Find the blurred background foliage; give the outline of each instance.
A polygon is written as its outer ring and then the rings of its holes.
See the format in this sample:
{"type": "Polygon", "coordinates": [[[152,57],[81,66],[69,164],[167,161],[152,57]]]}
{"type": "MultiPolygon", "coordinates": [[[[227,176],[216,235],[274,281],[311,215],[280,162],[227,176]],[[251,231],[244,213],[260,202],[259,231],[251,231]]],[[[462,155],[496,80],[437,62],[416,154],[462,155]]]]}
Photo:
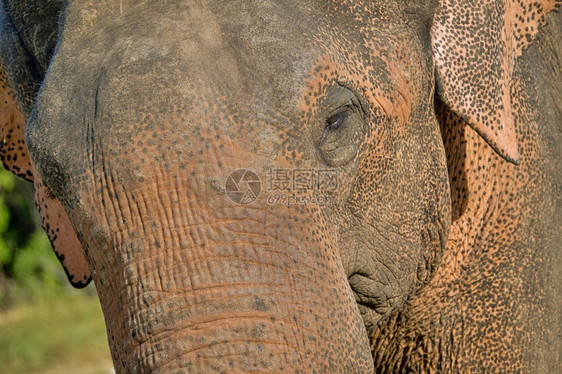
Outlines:
{"type": "Polygon", "coordinates": [[[32,184],[16,177],[0,165],[0,310],[8,308],[20,302],[36,300],[44,296],[62,293],[67,289],[66,278],[45,234],[40,226],[40,219],[34,207],[33,198],[33,188],[32,184]]]}
{"type": "Polygon", "coordinates": [[[93,284],[82,290],[76,290],[70,284],[40,224],[40,218],[34,207],[32,184],[16,177],[5,169],[0,162],[0,373],[109,373],[112,367],[102,312],[93,284]]]}

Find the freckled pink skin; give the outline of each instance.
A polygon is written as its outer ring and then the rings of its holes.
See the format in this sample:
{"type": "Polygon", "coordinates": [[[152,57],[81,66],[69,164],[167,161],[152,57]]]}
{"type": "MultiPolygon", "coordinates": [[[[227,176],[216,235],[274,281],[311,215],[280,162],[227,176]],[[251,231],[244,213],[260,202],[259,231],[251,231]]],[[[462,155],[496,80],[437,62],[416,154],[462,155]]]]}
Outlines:
{"type": "MultiPolygon", "coordinates": [[[[0,136],[0,156],[9,169],[35,182],[36,202],[55,250],[74,286],[85,286],[93,277],[103,306],[114,363],[117,372],[325,372],[329,373],[462,372],[552,372],[559,367],[557,341],[559,302],[560,193],[559,149],[560,99],[560,37],[562,33],[560,16],[549,15],[549,26],[537,34],[556,2],[469,1],[409,2],[346,1],[206,2],[194,4],[78,1],[66,3],[59,31],[42,32],[46,20],[33,28],[4,28],[0,47],[0,136]],[[330,196],[332,205],[267,203],[270,169],[337,170],[338,187],[330,196]],[[234,203],[224,191],[227,176],[236,169],[250,169],[261,178],[261,194],[250,204],[234,203]],[[43,39],[57,49],[52,62],[40,52],[43,39]],[[25,123],[29,116],[27,139],[34,164],[23,147],[25,123]],[[342,126],[328,126],[333,118],[345,118],[342,126]],[[31,70],[29,52],[38,65],[31,70]]],[[[28,20],[56,2],[21,3],[3,2],[17,25],[34,25],[28,20]]],[[[55,9],[50,18],[58,30],[59,11],[55,9]]]]}

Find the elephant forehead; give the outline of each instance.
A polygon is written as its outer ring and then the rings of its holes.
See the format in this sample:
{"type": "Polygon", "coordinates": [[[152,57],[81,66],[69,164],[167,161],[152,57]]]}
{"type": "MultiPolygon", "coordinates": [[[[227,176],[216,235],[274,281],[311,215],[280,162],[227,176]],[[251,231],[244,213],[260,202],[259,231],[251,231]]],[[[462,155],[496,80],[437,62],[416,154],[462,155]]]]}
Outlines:
{"type": "MultiPolygon", "coordinates": [[[[315,71],[327,50],[337,45],[337,54],[350,56],[340,61],[358,65],[343,70],[350,71],[362,69],[359,63],[370,52],[354,53],[354,49],[372,50],[373,46],[366,48],[367,39],[391,60],[394,54],[379,46],[391,44],[383,38],[397,28],[388,17],[371,12],[367,16],[357,17],[346,4],[324,6],[311,2],[272,2],[258,1],[245,5],[238,1],[236,10],[230,3],[208,1],[197,5],[172,2],[173,7],[166,7],[160,2],[142,3],[134,7],[107,4],[107,9],[89,2],[75,1],[68,4],[63,31],[56,56],[52,62],[35,109],[36,123],[31,124],[30,138],[43,155],[39,168],[73,171],[88,170],[94,153],[104,152],[104,159],[129,159],[126,152],[140,156],[146,148],[151,159],[160,164],[179,151],[200,152],[218,136],[232,134],[239,140],[261,139],[248,149],[243,142],[240,147],[259,153],[275,144],[288,148],[278,127],[291,128],[294,136],[303,125],[301,114],[303,95],[316,75],[315,71]],[[108,8],[116,12],[113,18],[107,16],[108,8]],[[249,132],[253,137],[243,138],[249,132]]],[[[390,91],[389,81],[373,70],[378,86],[390,91]]],[[[407,118],[409,104],[395,111],[390,100],[382,105],[407,118]]],[[[377,94],[378,99],[389,95],[377,94]]]]}
{"type": "Polygon", "coordinates": [[[70,2],[67,8],[64,29],[57,56],[59,60],[69,60],[62,71],[75,77],[81,75],[81,83],[91,80],[105,71],[123,86],[132,83],[139,86],[145,77],[145,88],[150,87],[155,95],[160,92],[167,97],[184,92],[192,96],[194,90],[212,97],[225,92],[233,92],[251,102],[255,96],[284,110],[293,108],[300,89],[299,83],[311,70],[319,55],[336,46],[345,53],[351,53],[354,48],[363,48],[368,41],[376,43],[376,35],[365,35],[395,28],[396,17],[387,13],[392,6],[381,7],[370,1],[360,9],[353,2],[293,1],[216,1],[192,2],[158,1],[132,5],[128,2],[92,2],[80,1],[70,2]]]}
{"type": "Polygon", "coordinates": [[[131,8],[125,5],[117,17],[110,17],[109,10],[89,4],[76,3],[68,9],[63,33],[57,57],[68,62],[61,70],[91,77],[105,73],[116,82],[125,86],[129,83],[144,89],[151,88],[154,95],[160,92],[166,96],[186,94],[193,95],[193,91],[212,97],[230,92],[251,102],[251,98],[256,96],[265,101],[275,98],[277,105],[282,107],[284,103],[297,95],[299,75],[308,73],[313,58],[312,43],[318,35],[317,25],[307,22],[316,19],[309,14],[298,13],[296,9],[285,9],[282,2],[258,2],[250,4],[240,4],[208,1],[197,5],[172,2],[170,7],[158,2],[145,3],[131,8]],[[90,13],[98,15],[93,18],[86,17],[90,13]]]}

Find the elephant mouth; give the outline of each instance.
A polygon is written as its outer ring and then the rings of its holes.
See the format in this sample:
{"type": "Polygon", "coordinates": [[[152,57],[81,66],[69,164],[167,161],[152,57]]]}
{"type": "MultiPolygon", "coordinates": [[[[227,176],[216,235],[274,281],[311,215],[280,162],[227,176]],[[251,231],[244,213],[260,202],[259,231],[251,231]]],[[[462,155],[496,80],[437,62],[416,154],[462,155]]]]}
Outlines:
{"type": "Polygon", "coordinates": [[[373,279],[366,274],[358,272],[348,276],[348,281],[353,292],[355,300],[358,305],[362,315],[367,314],[378,317],[376,320],[380,320],[384,316],[390,313],[390,312],[396,304],[396,298],[392,294],[389,286],[373,279]]]}

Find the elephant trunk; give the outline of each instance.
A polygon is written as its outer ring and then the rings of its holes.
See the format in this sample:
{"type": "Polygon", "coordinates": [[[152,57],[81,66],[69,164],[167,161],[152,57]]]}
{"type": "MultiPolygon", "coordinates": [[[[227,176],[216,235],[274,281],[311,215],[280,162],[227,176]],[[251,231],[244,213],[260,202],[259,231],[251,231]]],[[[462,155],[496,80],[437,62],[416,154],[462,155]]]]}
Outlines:
{"type": "Polygon", "coordinates": [[[128,183],[102,189],[111,199],[97,196],[97,204],[105,205],[104,216],[85,230],[96,247],[88,255],[106,319],[110,344],[116,368],[123,372],[170,371],[181,369],[196,372],[249,371],[285,371],[367,372],[373,369],[364,327],[334,248],[328,243],[315,243],[308,237],[297,209],[289,207],[269,208],[265,204],[241,205],[226,201],[227,197],[211,188],[207,179],[195,173],[189,178],[172,178],[163,171],[146,178],[140,187],[132,188],[128,183]]]}
{"type": "MultiPolygon", "coordinates": [[[[297,168],[296,151],[285,154],[281,145],[294,135],[270,130],[287,122],[286,113],[295,112],[294,98],[300,88],[291,84],[271,85],[267,75],[249,71],[235,48],[231,48],[211,10],[190,4],[183,17],[162,18],[169,34],[152,33],[140,39],[134,28],[119,29],[96,75],[91,110],[85,116],[90,127],[79,138],[88,138],[87,157],[81,157],[77,174],[67,176],[69,213],[83,244],[87,244],[87,259],[100,296],[116,369],[123,372],[170,371],[181,369],[200,373],[263,370],[295,372],[364,373],[373,369],[367,334],[338,253],[335,236],[325,228],[327,219],[320,206],[269,206],[264,195],[249,204],[229,198],[226,182],[231,173],[242,168],[255,171],[266,188],[267,170],[278,167],[297,168]],[[272,106],[264,106],[267,96],[281,91],[288,98],[272,106]],[[171,42],[167,35],[184,35],[171,42]]],[[[70,153],[53,145],[56,162],[67,162],[60,155],[70,153]]],[[[83,118],[68,122],[83,123],[83,118]]]]}

